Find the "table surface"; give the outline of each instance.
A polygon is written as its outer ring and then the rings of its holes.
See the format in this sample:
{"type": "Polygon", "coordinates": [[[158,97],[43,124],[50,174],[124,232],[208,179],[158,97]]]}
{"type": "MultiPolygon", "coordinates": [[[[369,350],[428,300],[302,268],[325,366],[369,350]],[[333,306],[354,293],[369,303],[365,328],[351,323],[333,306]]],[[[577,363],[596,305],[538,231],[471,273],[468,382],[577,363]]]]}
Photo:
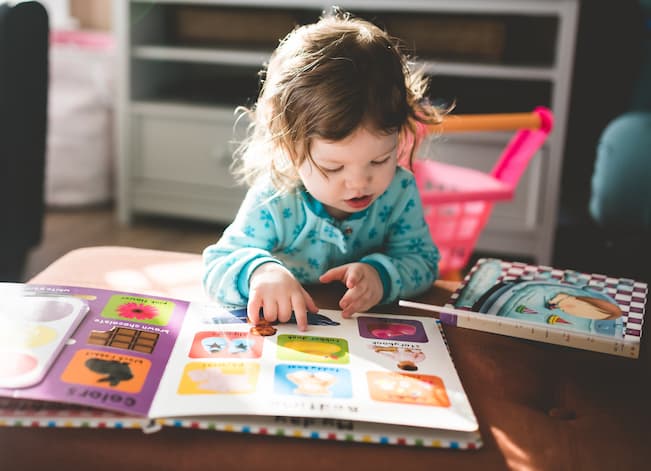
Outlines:
{"type": "MultiPolygon", "coordinates": [[[[453,327],[444,326],[452,356],[479,423],[484,445],[480,450],[467,451],[264,436],[227,432],[170,428],[151,434],[135,430],[93,429],[0,428],[0,469],[14,470],[56,468],[65,470],[88,469],[98,470],[133,469],[179,470],[188,469],[329,469],[385,469],[397,467],[410,470],[427,469],[483,470],[520,469],[525,470],[646,469],[651,461],[651,386],[648,338],[643,336],[640,358],[636,360],[453,327]]],[[[96,287],[191,299],[204,299],[199,282],[201,268],[200,255],[120,247],[93,247],[73,251],[58,260],[35,277],[30,282],[96,287]]],[[[335,308],[342,289],[336,286],[309,287],[320,308],[335,308]]],[[[455,286],[453,282],[438,282],[420,299],[425,302],[443,304],[455,286]]],[[[386,306],[381,312],[422,315],[422,311],[386,306]]]]}

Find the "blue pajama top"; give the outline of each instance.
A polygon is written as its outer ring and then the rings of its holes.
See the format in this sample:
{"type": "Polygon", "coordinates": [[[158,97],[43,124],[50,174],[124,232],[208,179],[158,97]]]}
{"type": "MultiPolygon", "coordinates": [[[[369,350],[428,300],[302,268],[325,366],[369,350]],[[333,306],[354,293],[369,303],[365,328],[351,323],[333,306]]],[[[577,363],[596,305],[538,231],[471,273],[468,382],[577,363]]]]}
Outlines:
{"type": "Polygon", "coordinates": [[[218,242],[207,247],[203,252],[204,273],[203,280],[205,290],[211,298],[229,306],[245,306],[248,300],[250,276],[257,267],[266,262],[282,263],[303,284],[318,283],[319,276],[331,268],[353,262],[364,262],[374,267],[380,275],[384,291],[381,303],[393,302],[398,298],[420,294],[429,288],[438,275],[439,252],[433,242],[423,216],[423,210],[413,174],[398,166],[394,179],[386,191],[366,209],[339,221],[329,215],[323,205],[315,199],[302,187],[288,193],[278,194],[270,182],[256,185],[249,189],[233,223],[227,227],[218,242]]]}

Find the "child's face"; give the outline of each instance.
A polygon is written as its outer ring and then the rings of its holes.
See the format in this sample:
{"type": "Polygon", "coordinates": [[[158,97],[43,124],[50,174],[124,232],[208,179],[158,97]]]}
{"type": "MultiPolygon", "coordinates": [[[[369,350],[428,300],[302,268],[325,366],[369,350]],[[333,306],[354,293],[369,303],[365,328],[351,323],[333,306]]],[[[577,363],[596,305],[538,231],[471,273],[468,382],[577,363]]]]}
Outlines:
{"type": "Polygon", "coordinates": [[[325,175],[320,172],[308,158],[299,166],[298,173],[307,191],[316,199],[322,203],[330,215],[340,219],[365,209],[387,189],[395,174],[397,162],[397,153],[398,133],[387,135],[373,133],[361,126],[348,137],[340,141],[329,141],[321,139],[313,139],[311,146],[311,155],[313,160],[323,171],[325,175]]]}

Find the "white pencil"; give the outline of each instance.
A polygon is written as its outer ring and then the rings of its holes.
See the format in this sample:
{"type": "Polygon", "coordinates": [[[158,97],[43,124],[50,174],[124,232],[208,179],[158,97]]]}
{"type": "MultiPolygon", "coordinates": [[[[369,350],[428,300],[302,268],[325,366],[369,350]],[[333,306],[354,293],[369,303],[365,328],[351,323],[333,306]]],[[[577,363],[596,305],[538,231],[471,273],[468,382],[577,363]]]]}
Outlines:
{"type": "MultiPolygon", "coordinates": [[[[430,311],[439,313],[441,322],[456,326],[473,328],[463,323],[459,322],[459,318],[466,320],[483,320],[492,323],[498,323],[501,325],[510,325],[520,327],[523,325],[528,325],[540,327],[540,324],[536,323],[502,317],[485,315],[471,311],[436,305],[403,300],[399,300],[399,306],[407,307],[430,311]]],[[[557,330],[564,330],[562,329],[554,329],[557,330]]]]}

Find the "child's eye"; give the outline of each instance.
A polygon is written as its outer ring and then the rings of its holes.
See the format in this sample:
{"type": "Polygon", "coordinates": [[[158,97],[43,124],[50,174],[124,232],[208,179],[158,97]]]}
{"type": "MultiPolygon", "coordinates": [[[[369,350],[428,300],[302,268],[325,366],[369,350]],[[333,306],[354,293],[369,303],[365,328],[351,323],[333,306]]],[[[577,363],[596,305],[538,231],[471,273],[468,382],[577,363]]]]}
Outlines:
{"type": "Polygon", "coordinates": [[[338,166],[340,167],[332,168],[321,167],[324,172],[329,173],[336,173],[342,170],[343,168],[343,166],[338,166]]]}
{"type": "Polygon", "coordinates": [[[389,156],[377,161],[372,161],[371,164],[372,165],[378,166],[388,162],[390,160],[391,156],[390,154],[389,156]]]}

